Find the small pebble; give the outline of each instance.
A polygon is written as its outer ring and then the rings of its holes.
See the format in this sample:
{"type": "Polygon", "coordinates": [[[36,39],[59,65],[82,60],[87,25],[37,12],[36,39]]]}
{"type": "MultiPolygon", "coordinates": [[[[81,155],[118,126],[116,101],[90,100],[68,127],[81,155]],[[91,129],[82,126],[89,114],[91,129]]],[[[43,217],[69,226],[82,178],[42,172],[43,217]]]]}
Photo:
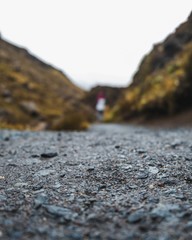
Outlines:
{"type": "Polygon", "coordinates": [[[145,213],[144,210],[140,209],[141,210],[138,210],[130,214],[128,218],[128,222],[131,223],[136,223],[140,221],[145,217],[145,213]]]}
{"type": "Polygon", "coordinates": [[[46,152],[48,153],[43,153],[41,154],[41,158],[53,158],[59,155],[58,154],[57,152],[46,152]]]}

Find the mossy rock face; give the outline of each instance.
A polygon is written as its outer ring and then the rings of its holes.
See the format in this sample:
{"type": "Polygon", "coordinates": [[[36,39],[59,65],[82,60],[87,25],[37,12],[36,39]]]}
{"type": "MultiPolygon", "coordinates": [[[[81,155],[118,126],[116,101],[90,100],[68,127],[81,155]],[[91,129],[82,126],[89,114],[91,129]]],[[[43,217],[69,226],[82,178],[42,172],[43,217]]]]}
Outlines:
{"type": "Polygon", "coordinates": [[[161,115],[171,115],[188,108],[192,106],[192,13],[187,21],[178,27],[175,32],[167,37],[163,43],[155,45],[152,51],[147,55],[146,55],[141,63],[138,71],[135,75],[132,84],[127,89],[113,110],[114,119],[128,120],[135,117],[144,116],[147,118],[152,118],[161,115]]]}
{"type": "MultiPolygon", "coordinates": [[[[26,50],[15,46],[1,39],[0,40],[0,123],[1,121],[0,127],[23,129],[27,128],[31,129],[35,129],[44,122],[45,128],[51,129],[55,122],[69,115],[65,113],[70,111],[71,119],[71,121],[75,121],[71,118],[78,118],[75,115],[77,108],[79,112],[85,106],[81,99],[85,96],[85,92],[73,84],[64,73],[41,61],[32,55],[26,50]],[[71,115],[72,110],[75,113],[71,115]]],[[[87,115],[78,120],[83,122],[87,122],[87,115]]],[[[76,124],[72,124],[71,128],[76,128],[76,124]]]]}

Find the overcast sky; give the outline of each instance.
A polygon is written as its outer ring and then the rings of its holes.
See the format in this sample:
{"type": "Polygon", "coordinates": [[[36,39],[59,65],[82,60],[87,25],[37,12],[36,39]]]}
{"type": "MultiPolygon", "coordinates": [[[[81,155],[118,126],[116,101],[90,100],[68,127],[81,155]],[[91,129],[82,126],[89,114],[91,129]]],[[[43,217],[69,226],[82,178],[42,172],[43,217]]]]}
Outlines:
{"type": "Polygon", "coordinates": [[[30,52],[65,72],[73,82],[84,88],[89,88],[97,84],[108,85],[123,86],[128,85],[144,54],[148,53],[151,49],[154,43],[160,42],[169,34],[174,31],[179,24],[186,20],[192,8],[192,0],[102,0],[0,0],[0,30],[4,38],[16,44],[27,48],[30,52]]]}

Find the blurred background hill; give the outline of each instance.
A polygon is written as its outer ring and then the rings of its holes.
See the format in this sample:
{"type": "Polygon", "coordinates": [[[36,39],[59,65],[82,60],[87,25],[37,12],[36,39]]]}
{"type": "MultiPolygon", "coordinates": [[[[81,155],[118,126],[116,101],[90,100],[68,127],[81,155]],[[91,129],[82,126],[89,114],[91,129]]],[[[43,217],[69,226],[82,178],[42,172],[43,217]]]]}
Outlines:
{"type": "Polygon", "coordinates": [[[23,129],[29,128],[32,129],[83,129],[86,125],[89,119],[90,109],[84,105],[81,101],[85,94],[84,91],[73,84],[64,73],[41,61],[32,55],[27,50],[15,46],[0,38],[0,127],[16,128],[23,129]]]}
{"type": "MultiPolygon", "coordinates": [[[[134,75],[132,83],[127,88],[122,95],[120,100],[116,104],[111,113],[111,119],[118,121],[129,121],[134,119],[138,119],[138,121],[145,122],[151,119],[158,119],[161,117],[172,117],[179,113],[182,113],[182,117],[176,119],[184,119],[184,112],[187,112],[186,116],[192,120],[192,116],[189,112],[192,108],[192,13],[188,18],[188,20],[181,25],[161,43],[154,45],[153,50],[144,57],[135,75],[134,75]]],[[[184,120],[188,121],[190,120],[186,119],[184,120]]]]}

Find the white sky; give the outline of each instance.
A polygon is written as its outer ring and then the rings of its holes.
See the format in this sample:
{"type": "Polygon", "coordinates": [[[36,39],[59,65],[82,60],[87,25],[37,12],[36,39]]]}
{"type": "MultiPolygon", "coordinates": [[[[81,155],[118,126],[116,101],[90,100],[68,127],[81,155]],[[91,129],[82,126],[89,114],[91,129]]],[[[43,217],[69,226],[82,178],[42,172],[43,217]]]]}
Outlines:
{"type": "Polygon", "coordinates": [[[5,39],[28,49],[32,53],[66,73],[71,79],[75,83],[84,88],[89,88],[97,84],[108,85],[123,86],[128,85],[144,54],[148,53],[151,49],[154,43],[160,42],[169,34],[174,31],[179,24],[186,20],[192,8],[192,0],[102,0],[4,0],[0,0],[0,31],[5,39]]]}

